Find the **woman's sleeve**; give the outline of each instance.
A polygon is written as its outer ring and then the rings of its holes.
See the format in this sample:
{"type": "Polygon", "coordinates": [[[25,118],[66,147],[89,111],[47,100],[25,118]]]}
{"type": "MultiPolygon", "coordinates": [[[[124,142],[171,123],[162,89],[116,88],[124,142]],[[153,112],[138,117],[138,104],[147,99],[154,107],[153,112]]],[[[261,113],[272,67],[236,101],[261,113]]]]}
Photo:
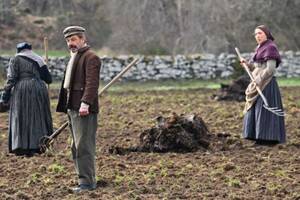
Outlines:
{"type": "Polygon", "coordinates": [[[248,63],[247,61],[247,65],[250,71],[253,71],[255,68],[253,62],[249,61],[248,63]]]}
{"type": "Polygon", "coordinates": [[[43,65],[45,66],[40,67],[39,71],[41,79],[43,80],[48,84],[52,83],[52,77],[48,69],[47,65],[43,65]]]}
{"type": "Polygon", "coordinates": [[[7,73],[7,79],[6,83],[4,87],[3,99],[7,102],[8,101],[10,96],[11,90],[15,85],[17,83],[19,76],[19,70],[17,62],[17,60],[15,57],[10,60],[7,73]]]}
{"type": "Polygon", "coordinates": [[[276,60],[267,60],[266,67],[255,79],[255,82],[259,85],[267,79],[274,75],[276,71],[276,60]]]}

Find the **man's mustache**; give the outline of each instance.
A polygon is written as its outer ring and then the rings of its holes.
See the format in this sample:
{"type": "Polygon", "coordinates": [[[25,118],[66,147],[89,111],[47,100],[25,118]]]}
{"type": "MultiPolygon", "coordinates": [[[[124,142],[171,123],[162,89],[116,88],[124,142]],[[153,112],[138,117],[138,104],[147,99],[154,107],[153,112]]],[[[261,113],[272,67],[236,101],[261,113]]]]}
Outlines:
{"type": "Polygon", "coordinates": [[[69,45],[68,48],[71,49],[77,49],[77,46],[75,45],[69,45]]]}

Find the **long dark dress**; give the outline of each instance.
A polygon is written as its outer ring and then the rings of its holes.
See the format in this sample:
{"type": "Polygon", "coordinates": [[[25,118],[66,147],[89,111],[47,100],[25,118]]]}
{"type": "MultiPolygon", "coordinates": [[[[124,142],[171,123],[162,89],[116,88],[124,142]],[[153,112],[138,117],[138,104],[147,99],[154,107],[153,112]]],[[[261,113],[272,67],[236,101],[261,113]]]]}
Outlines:
{"type": "Polygon", "coordinates": [[[9,123],[9,153],[24,154],[39,152],[39,141],[42,136],[49,135],[53,132],[51,112],[50,111],[50,104],[46,85],[44,81],[49,83],[52,81],[51,76],[46,66],[40,67],[38,63],[26,57],[17,56],[11,60],[8,71],[8,80],[5,89],[8,93],[11,92],[10,102],[9,123]]]}
{"type": "MultiPolygon", "coordinates": [[[[279,143],[283,143],[286,141],[285,126],[284,117],[278,116],[265,109],[263,106],[263,100],[259,95],[254,105],[247,112],[244,117],[243,130],[243,138],[259,141],[279,143]]],[[[272,79],[264,89],[263,91],[262,91],[266,98],[270,107],[277,107],[283,110],[281,96],[277,82],[274,76],[272,79]]]]}

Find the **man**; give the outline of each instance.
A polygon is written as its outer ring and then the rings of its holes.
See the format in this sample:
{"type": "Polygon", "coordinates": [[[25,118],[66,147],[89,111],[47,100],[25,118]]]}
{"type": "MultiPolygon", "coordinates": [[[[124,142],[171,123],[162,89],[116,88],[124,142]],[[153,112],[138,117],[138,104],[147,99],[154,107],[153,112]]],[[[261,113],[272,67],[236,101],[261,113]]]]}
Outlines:
{"type": "Polygon", "coordinates": [[[66,68],[64,78],[60,92],[57,108],[57,112],[64,112],[68,114],[73,140],[72,145],[72,153],[76,171],[79,178],[79,186],[73,189],[74,192],[79,192],[85,190],[91,190],[96,188],[95,171],[95,150],[97,121],[97,114],[99,110],[98,101],[99,74],[100,72],[101,62],[99,58],[95,53],[91,51],[89,45],[88,47],[84,28],[79,26],[71,26],[64,29],[63,33],[70,51],[71,57],[66,68]]]}

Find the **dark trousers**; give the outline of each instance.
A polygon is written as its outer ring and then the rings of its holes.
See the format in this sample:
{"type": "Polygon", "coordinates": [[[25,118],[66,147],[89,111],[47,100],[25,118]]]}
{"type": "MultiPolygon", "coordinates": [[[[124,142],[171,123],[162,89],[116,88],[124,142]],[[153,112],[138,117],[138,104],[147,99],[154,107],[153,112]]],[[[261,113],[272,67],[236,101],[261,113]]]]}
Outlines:
{"type": "Polygon", "coordinates": [[[97,118],[97,114],[93,113],[83,117],[79,116],[79,112],[72,110],[68,110],[68,113],[73,140],[72,145],[72,154],[75,166],[75,168],[79,178],[79,184],[85,184],[94,185],[96,184],[95,171],[95,164],[96,142],[97,118]]]}

